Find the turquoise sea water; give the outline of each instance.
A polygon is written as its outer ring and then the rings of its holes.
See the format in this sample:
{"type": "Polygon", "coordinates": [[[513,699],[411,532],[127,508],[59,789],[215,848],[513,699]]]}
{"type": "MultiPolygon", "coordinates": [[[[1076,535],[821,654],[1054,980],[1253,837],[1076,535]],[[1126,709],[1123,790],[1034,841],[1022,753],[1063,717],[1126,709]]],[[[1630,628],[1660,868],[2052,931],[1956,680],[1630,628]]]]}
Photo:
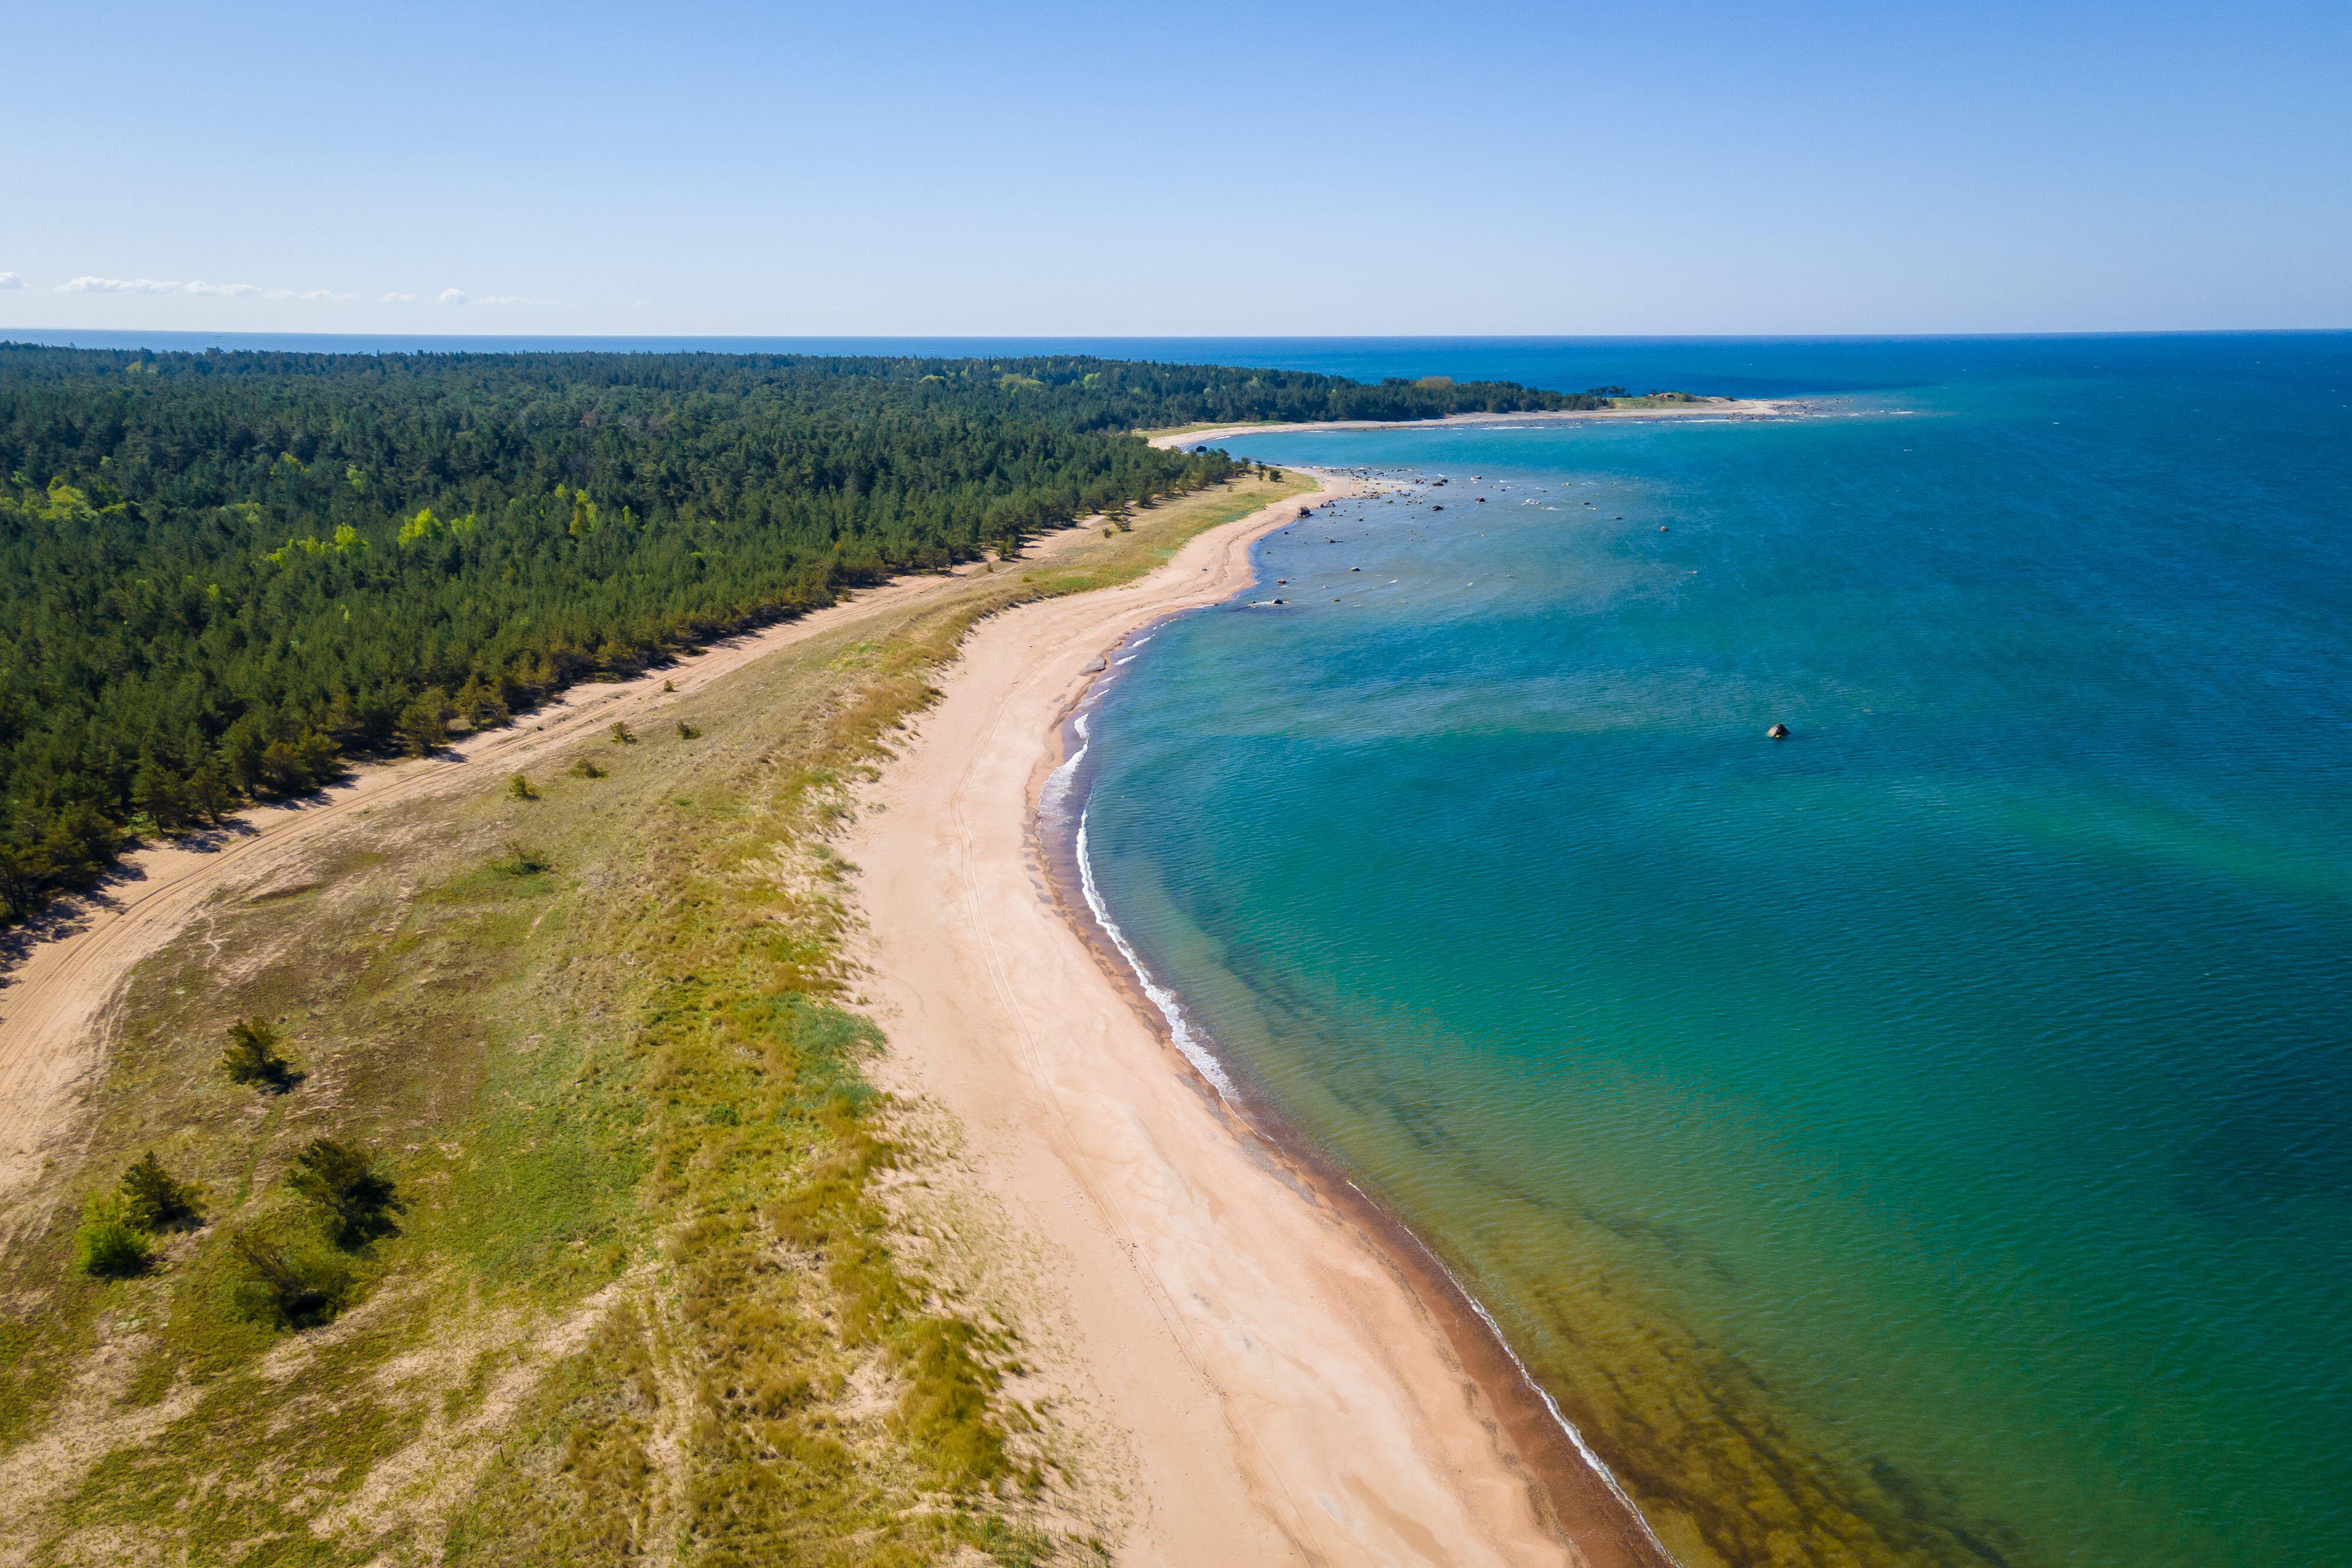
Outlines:
{"type": "Polygon", "coordinates": [[[2352,1563],[2352,337],[2305,336],[1945,342],[1292,345],[1256,357],[1317,368],[1808,395],[1819,412],[1791,422],[1267,434],[1227,444],[1263,458],[1450,478],[1418,499],[1341,507],[1260,547],[1262,590],[1158,629],[1105,693],[1094,726],[1087,845],[1103,896],[1147,965],[1278,1112],[1425,1237],[1479,1297],[1685,1561],[2161,1564],[2352,1563]]]}

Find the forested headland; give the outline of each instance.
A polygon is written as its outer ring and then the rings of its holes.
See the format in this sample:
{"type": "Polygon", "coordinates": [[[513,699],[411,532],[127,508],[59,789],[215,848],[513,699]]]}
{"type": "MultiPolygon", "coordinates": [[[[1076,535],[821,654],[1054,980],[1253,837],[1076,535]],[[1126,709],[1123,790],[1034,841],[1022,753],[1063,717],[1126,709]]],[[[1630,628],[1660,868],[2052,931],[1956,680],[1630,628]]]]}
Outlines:
{"type": "Polygon", "coordinates": [[[21,918],[61,889],[90,886],[132,837],[209,825],[244,803],[315,789],[356,756],[433,749],[457,729],[496,725],[581,678],[635,674],[688,646],[824,604],[845,590],[911,569],[943,567],[1093,513],[1217,484],[1238,466],[1223,454],[1155,450],[1131,432],[1207,421],[1382,419],[1601,406],[1606,393],[1557,393],[1501,383],[1351,381],[1301,372],[1052,357],[986,360],[599,353],[380,355],[77,350],[0,343],[0,921],[21,918]]]}

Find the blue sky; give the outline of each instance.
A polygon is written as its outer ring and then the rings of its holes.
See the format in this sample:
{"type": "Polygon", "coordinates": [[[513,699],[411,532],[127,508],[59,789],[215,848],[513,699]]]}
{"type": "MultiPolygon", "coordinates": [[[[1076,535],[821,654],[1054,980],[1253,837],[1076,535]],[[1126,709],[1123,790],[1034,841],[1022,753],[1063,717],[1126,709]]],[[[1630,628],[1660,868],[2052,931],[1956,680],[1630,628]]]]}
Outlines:
{"type": "Polygon", "coordinates": [[[2352,5],[1213,5],[1148,10],[1091,5],[161,5],[20,0],[0,23],[12,66],[0,123],[1,327],[408,333],[1246,334],[2014,331],[2352,326],[2352,5]]]}

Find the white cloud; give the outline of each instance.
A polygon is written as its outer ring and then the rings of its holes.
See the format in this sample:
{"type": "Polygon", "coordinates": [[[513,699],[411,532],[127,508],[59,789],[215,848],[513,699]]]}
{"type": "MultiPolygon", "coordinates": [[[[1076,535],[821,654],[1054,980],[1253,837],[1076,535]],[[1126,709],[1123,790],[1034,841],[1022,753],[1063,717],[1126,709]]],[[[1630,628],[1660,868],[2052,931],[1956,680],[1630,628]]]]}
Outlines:
{"type": "Polygon", "coordinates": [[[58,293],[123,293],[147,295],[175,295],[245,298],[295,298],[295,291],[240,283],[215,284],[200,280],[186,281],[132,278],[129,279],[83,276],[58,287],[58,293]]]}
{"type": "MultiPolygon", "coordinates": [[[[56,287],[58,292],[72,294],[109,293],[343,303],[359,302],[361,295],[320,288],[299,290],[243,284],[81,276],[56,287]]],[[[462,289],[446,287],[435,298],[438,304],[458,306],[467,305],[545,307],[558,305],[558,301],[519,296],[472,297],[462,289]]],[[[381,303],[402,304],[417,302],[419,294],[396,291],[381,295],[381,303]]],[[[0,273],[0,288],[23,287],[15,273],[0,273]]]]}
{"type": "Polygon", "coordinates": [[[245,283],[213,283],[201,280],[182,281],[81,276],[57,287],[58,293],[118,293],[156,296],[168,295],[217,298],[337,302],[355,302],[360,295],[317,288],[299,291],[291,288],[268,287],[245,283]]]}
{"type": "Polygon", "coordinates": [[[128,279],[83,276],[58,286],[56,291],[68,293],[124,293],[155,295],[184,292],[184,284],[142,278],[128,279]]]}
{"type": "Polygon", "coordinates": [[[23,282],[19,275],[12,271],[0,272],[0,290],[20,288],[24,287],[23,282]]]}
{"type": "Polygon", "coordinates": [[[507,295],[475,297],[461,289],[453,287],[443,290],[437,297],[437,302],[443,305],[499,307],[558,307],[562,302],[550,299],[529,297],[507,295]]]}

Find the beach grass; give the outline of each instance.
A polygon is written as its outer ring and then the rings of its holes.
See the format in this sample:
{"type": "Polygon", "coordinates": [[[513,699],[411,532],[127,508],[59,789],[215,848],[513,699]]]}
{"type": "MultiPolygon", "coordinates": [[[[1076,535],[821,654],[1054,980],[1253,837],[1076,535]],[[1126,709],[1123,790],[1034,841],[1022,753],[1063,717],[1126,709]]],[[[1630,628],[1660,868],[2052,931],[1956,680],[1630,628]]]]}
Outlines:
{"type": "Polygon", "coordinates": [[[1311,483],[1246,480],[1140,510],[1131,529],[1075,541],[1046,562],[1006,561],[770,656],[680,704],[633,747],[589,737],[602,777],[550,772],[525,793],[488,771],[471,795],[388,808],[263,887],[218,897],[129,982],[79,1157],[53,1163],[15,1214],[40,1216],[0,1253],[0,1462],[18,1482],[2,1511],[24,1562],[137,1559],[270,1563],[939,1562],[1100,1561],[1052,1420],[1008,1394],[1020,1326],[964,1300],[951,1253],[922,1244],[919,1196],[925,1147],[862,1070],[884,1040],[856,1009],[848,872],[827,842],[973,622],[1023,601],[1131,581],[1193,536],[1311,483]],[[202,1190],[205,1226],[161,1239],[157,1266],[131,1281],[93,1281],[68,1267],[81,1203],[146,1151],[202,1190]],[[404,1203],[394,1233],[344,1249],[325,1240],[284,1181],[296,1152],[322,1135],[368,1150],[404,1203]],[[298,1332],[250,1311],[237,1233],[320,1254],[349,1279],[339,1314],[298,1332]],[[230,1022],[275,1020],[293,1072],[283,1093],[228,1082],[217,1062],[230,1022]]]}

